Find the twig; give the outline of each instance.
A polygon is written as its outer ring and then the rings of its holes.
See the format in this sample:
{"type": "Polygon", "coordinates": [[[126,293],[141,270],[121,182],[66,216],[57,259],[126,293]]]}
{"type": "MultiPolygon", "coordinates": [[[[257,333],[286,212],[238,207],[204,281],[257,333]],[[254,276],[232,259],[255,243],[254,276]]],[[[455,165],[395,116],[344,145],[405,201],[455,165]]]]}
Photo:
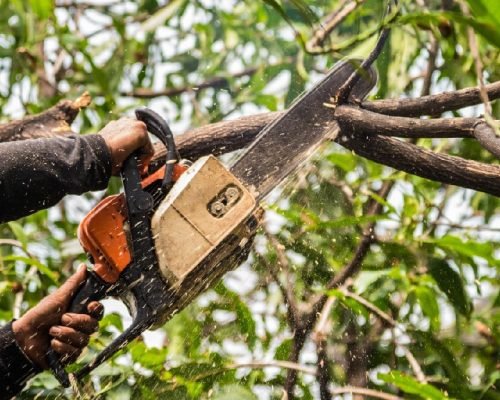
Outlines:
{"type": "Polygon", "coordinates": [[[343,0],[343,1],[336,10],[329,14],[321,24],[321,25],[313,34],[310,40],[306,44],[306,51],[313,53],[324,50],[321,47],[326,39],[337,26],[343,21],[358,7],[366,0],[343,0]]]}
{"type": "Polygon", "coordinates": [[[406,357],[418,381],[422,383],[427,383],[427,378],[423,372],[423,371],[420,365],[413,354],[406,346],[402,346],[406,357]]]}
{"type": "Polygon", "coordinates": [[[436,68],[436,58],[438,53],[439,47],[438,41],[435,36],[431,32],[430,37],[431,43],[430,47],[429,52],[427,67],[426,71],[424,75],[423,85],[422,87],[421,96],[425,96],[430,95],[430,90],[432,83],[432,76],[436,68]]]}
{"type": "Polygon", "coordinates": [[[362,297],[344,288],[340,289],[340,290],[344,296],[349,297],[361,304],[373,313],[377,315],[381,319],[392,327],[396,327],[401,330],[405,332],[405,328],[402,326],[390,316],[375,305],[362,297]]]}
{"type": "MultiPolygon", "coordinates": [[[[374,304],[365,299],[357,294],[350,291],[345,288],[341,288],[340,290],[344,296],[349,297],[353,299],[362,305],[370,311],[380,319],[391,326],[391,327],[396,328],[403,332],[406,332],[406,327],[400,324],[374,304]]],[[[406,346],[402,345],[405,355],[407,359],[418,380],[423,383],[427,383],[427,378],[426,378],[420,365],[414,356],[406,346]]]]}
{"type": "Polygon", "coordinates": [[[330,400],[331,397],[329,389],[330,378],[329,369],[329,362],[326,349],[327,345],[326,339],[327,333],[327,323],[329,320],[331,310],[335,301],[335,297],[330,297],[325,304],[311,336],[316,345],[317,359],[317,379],[320,390],[320,400],[330,400]]]}
{"type": "Polygon", "coordinates": [[[150,99],[160,97],[172,97],[187,92],[198,91],[209,88],[221,88],[229,85],[230,80],[253,75],[262,68],[269,68],[290,63],[293,59],[287,58],[279,63],[271,64],[265,67],[251,67],[228,76],[214,77],[203,82],[197,85],[179,87],[156,91],[148,88],[137,88],[132,91],[124,92],[121,93],[122,96],[132,97],[142,99],[150,99]]]}
{"type": "Polygon", "coordinates": [[[311,375],[317,375],[317,371],[316,368],[309,367],[301,365],[300,364],[287,361],[275,360],[270,361],[254,361],[247,363],[230,364],[226,367],[229,369],[252,368],[259,368],[274,367],[292,370],[304,373],[311,375]]]}
{"type": "Polygon", "coordinates": [[[385,400],[404,400],[403,398],[390,394],[383,392],[365,388],[349,386],[344,386],[346,387],[336,388],[331,391],[331,395],[335,395],[347,393],[358,394],[372,397],[385,400]]]}
{"type": "MultiPolygon", "coordinates": [[[[467,32],[469,45],[471,52],[475,65],[475,70],[477,78],[479,89],[479,93],[483,103],[485,109],[485,113],[492,119],[493,119],[491,115],[492,110],[489,101],[488,95],[485,89],[483,75],[483,67],[480,55],[479,53],[477,39],[473,28],[468,25],[467,32]]],[[[460,0],[459,2],[462,13],[467,17],[471,17],[468,5],[464,1],[460,0]]]]}

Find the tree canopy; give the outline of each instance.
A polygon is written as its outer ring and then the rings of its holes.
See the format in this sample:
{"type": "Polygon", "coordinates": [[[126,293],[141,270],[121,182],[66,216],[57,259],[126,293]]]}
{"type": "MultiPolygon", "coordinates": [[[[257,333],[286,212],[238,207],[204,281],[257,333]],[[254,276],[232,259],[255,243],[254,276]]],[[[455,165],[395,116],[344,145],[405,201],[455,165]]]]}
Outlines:
{"type": "MultiPolygon", "coordinates": [[[[166,0],[0,0],[0,108],[1,112],[0,141],[64,134],[72,130],[85,134],[97,132],[105,123],[145,105],[165,116],[177,136],[181,156],[192,159],[212,152],[228,163],[268,123],[342,57],[366,57],[373,48],[381,28],[391,28],[390,35],[375,65],[379,78],[377,86],[358,108],[346,106],[331,111],[341,126],[340,137],[325,144],[316,155],[266,201],[266,219],[255,240],[249,259],[155,332],[141,336],[82,382],[81,392],[101,399],[340,399],[344,398],[417,399],[498,399],[499,364],[500,170],[493,139],[483,140],[476,127],[498,134],[500,83],[500,6],[496,0],[402,0],[387,13],[387,3],[377,0],[266,0],[262,1],[166,0]],[[9,121],[52,108],[44,124],[9,121]],[[407,98],[422,99],[412,104],[407,98]]],[[[120,190],[119,180],[113,180],[106,192],[67,198],[54,207],[0,227],[0,321],[15,319],[65,280],[86,258],[75,235],[80,220],[103,196],[120,190]]],[[[87,362],[131,321],[121,306],[112,300],[98,332],[80,364],[87,362]]],[[[47,371],[34,378],[19,398],[72,398],[47,371]]]]}

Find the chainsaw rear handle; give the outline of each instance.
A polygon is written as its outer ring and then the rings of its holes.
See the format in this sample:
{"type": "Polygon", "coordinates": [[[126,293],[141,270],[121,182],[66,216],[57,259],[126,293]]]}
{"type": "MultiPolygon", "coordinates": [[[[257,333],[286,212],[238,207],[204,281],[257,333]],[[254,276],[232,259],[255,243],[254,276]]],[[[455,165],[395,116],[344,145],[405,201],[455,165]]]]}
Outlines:
{"type": "MultiPolygon", "coordinates": [[[[135,268],[126,268],[127,274],[123,273],[124,277],[120,276],[119,281],[125,281],[118,285],[113,284],[100,279],[96,273],[89,272],[85,281],[72,300],[68,312],[82,314],[88,314],[88,305],[93,301],[99,301],[108,296],[110,289],[115,289],[113,294],[120,294],[120,289],[114,287],[120,286],[122,290],[140,280],[140,272],[135,268]]],[[[145,123],[148,131],[159,139],[168,148],[166,163],[166,169],[162,184],[162,189],[167,190],[172,178],[175,163],[178,159],[172,132],[165,120],[152,110],[143,108],[135,111],[137,119],[145,123]]],[[[131,201],[127,201],[129,216],[138,214],[142,212],[149,213],[153,206],[151,196],[142,190],[140,174],[138,168],[138,152],[135,152],[126,159],[122,167],[122,178],[125,186],[129,186],[125,190],[125,195],[132,197],[131,201]]],[[[70,387],[69,377],[62,364],[59,355],[49,347],[46,358],[48,364],[54,375],[63,387],[70,387]]],[[[141,321],[140,326],[148,325],[141,321]]],[[[133,256],[132,264],[136,261],[133,256]]],[[[131,336],[129,331],[127,336],[131,336]]]]}

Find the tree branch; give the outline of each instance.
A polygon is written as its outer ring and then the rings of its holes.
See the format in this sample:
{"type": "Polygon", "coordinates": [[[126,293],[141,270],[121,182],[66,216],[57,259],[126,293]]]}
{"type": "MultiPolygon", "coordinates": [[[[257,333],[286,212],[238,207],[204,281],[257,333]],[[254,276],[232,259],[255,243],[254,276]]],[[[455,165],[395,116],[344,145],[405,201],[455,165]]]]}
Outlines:
{"type": "Polygon", "coordinates": [[[337,395],[347,393],[358,394],[384,400],[404,400],[403,398],[383,392],[378,391],[370,389],[350,386],[344,386],[346,387],[337,388],[331,391],[331,395],[337,395]]]}
{"type": "MultiPolygon", "coordinates": [[[[457,110],[464,107],[480,104],[482,101],[479,88],[473,87],[450,92],[446,92],[434,95],[425,96],[413,99],[388,99],[373,101],[363,101],[362,108],[385,115],[404,116],[440,115],[442,112],[457,110]]],[[[485,85],[485,89],[490,101],[500,98],[500,81],[485,85]]]]}
{"type": "Polygon", "coordinates": [[[306,44],[307,51],[312,53],[323,50],[321,47],[327,38],[338,25],[342,23],[356,8],[362,4],[366,0],[344,0],[340,6],[336,10],[329,14],[321,24],[321,25],[313,34],[310,40],[306,44]]]}
{"type": "Polygon", "coordinates": [[[59,136],[72,133],[70,126],[81,108],[87,107],[91,101],[89,93],[85,93],[74,101],[68,100],[64,100],[42,113],[0,125],[0,142],[12,141],[36,138],[41,138],[59,136]]]}
{"type": "Polygon", "coordinates": [[[500,166],[486,164],[453,156],[435,153],[429,150],[396,139],[374,135],[353,135],[343,133],[336,141],[343,146],[368,159],[395,168],[395,169],[436,181],[472,189],[495,195],[500,197],[500,166]]]}
{"type": "Polygon", "coordinates": [[[358,107],[345,105],[336,107],[334,115],[341,127],[355,134],[361,134],[365,133],[408,138],[435,138],[474,137],[473,132],[477,124],[482,120],[475,118],[418,119],[405,117],[393,117],[389,118],[385,115],[358,108],[358,107]]]}

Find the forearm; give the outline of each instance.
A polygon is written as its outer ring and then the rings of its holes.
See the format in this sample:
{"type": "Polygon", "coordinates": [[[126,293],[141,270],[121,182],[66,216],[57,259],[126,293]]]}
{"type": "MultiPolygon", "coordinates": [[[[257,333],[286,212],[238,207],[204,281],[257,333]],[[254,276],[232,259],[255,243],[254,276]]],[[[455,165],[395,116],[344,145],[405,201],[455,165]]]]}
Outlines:
{"type": "Polygon", "coordinates": [[[40,139],[6,143],[0,143],[0,223],[9,220],[13,220],[51,206],[55,204],[66,194],[81,194],[88,191],[105,189],[111,175],[111,157],[104,139],[99,135],[88,135],[86,136],[71,136],[62,138],[40,139]]]}
{"type": "Polygon", "coordinates": [[[10,399],[22,390],[28,380],[40,371],[25,355],[16,342],[10,323],[4,327],[0,327],[0,400],[10,399]]]}

